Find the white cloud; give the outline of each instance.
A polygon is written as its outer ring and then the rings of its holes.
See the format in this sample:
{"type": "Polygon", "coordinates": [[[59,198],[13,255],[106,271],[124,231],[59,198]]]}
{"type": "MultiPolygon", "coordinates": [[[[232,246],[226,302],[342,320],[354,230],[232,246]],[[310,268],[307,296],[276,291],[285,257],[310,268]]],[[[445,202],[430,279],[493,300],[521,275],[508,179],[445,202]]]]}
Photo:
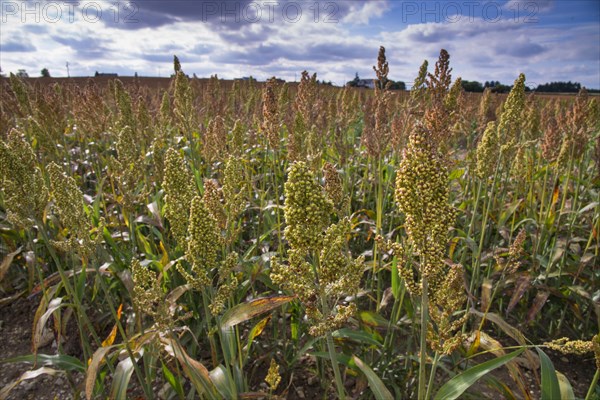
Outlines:
{"type": "Polygon", "coordinates": [[[346,23],[362,25],[368,25],[371,19],[380,17],[391,8],[388,0],[373,0],[364,3],[352,4],[347,15],[343,18],[342,22],[346,23]]]}

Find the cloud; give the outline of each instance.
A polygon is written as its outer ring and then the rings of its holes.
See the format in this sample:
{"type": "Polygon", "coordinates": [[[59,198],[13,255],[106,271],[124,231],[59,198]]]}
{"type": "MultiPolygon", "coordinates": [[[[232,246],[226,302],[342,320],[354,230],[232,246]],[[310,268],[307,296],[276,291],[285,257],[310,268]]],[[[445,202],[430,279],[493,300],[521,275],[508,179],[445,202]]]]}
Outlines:
{"type": "Polygon", "coordinates": [[[126,3],[103,3],[103,8],[113,16],[118,11],[118,18],[106,18],[102,21],[109,26],[119,29],[130,30],[136,30],[151,27],[155,28],[180,22],[201,22],[210,24],[215,27],[221,26],[230,29],[236,29],[242,26],[252,18],[253,7],[247,7],[253,0],[201,0],[191,1],[187,0],[155,1],[133,1],[126,3]]]}
{"type": "Polygon", "coordinates": [[[267,24],[296,23],[300,19],[309,19],[322,22],[336,22],[351,14],[359,21],[368,22],[369,18],[382,15],[388,0],[381,0],[371,1],[361,7],[356,6],[354,2],[346,1],[339,1],[317,2],[309,0],[194,0],[150,1],[140,0],[127,3],[117,3],[105,2],[101,4],[111,18],[103,18],[103,22],[107,25],[118,29],[129,30],[136,30],[150,27],[154,28],[184,22],[200,22],[206,24],[216,31],[221,32],[227,32],[236,31],[250,25],[263,25],[267,24]],[[118,18],[113,18],[116,12],[118,12],[118,18]]]}
{"type": "Polygon", "coordinates": [[[55,35],[51,35],[50,38],[54,41],[68,47],[73,50],[78,59],[101,59],[107,54],[109,49],[105,45],[101,38],[96,38],[88,36],[80,38],[68,37],[64,37],[55,35]]]}
{"type": "Polygon", "coordinates": [[[374,49],[370,46],[360,44],[338,43],[333,42],[329,43],[318,43],[307,46],[295,46],[283,43],[262,45],[245,50],[239,51],[228,51],[216,56],[215,61],[233,64],[268,65],[281,60],[296,61],[300,61],[308,63],[321,62],[346,62],[360,60],[364,62],[373,59],[374,49]]]}
{"type": "Polygon", "coordinates": [[[532,42],[528,37],[520,36],[508,43],[496,43],[495,47],[496,54],[501,55],[505,55],[517,58],[529,58],[544,53],[547,49],[543,46],[541,44],[532,42]]]}
{"type": "Polygon", "coordinates": [[[343,18],[343,22],[362,25],[368,25],[371,19],[380,17],[391,8],[388,0],[372,0],[360,5],[352,4],[349,9],[347,15],[343,18]]]}
{"type": "Polygon", "coordinates": [[[525,14],[529,13],[534,14],[538,12],[547,12],[553,9],[555,5],[555,0],[534,0],[536,1],[528,0],[509,0],[503,8],[513,12],[517,12],[525,14]]]}
{"type": "Polygon", "coordinates": [[[22,41],[10,40],[5,43],[0,43],[0,52],[33,52],[37,50],[28,40],[22,41]]]}

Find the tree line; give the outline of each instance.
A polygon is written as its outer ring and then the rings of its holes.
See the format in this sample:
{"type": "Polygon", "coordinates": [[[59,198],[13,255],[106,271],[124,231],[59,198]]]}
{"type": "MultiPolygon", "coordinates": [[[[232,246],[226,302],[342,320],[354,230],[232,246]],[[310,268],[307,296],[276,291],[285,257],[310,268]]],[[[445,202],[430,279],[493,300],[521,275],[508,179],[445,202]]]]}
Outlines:
{"type": "MultiPolygon", "coordinates": [[[[578,93],[582,86],[579,82],[571,82],[558,81],[549,83],[539,84],[536,88],[526,87],[524,90],[528,92],[533,91],[547,93],[578,93]]],[[[503,84],[498,81],[485,81],[483,84],[477,81],[461,80],[462,88],[467,92],[483,92],[487,87],[494,93],[508,93],[512,89],[512,85],[503,84]]],[[[406,90],[406,84],[402,81],[395,81],[388,79],[384,85],[391,90],[406,90]]],[[[345,86],[354,87],[362,87],[367,80],[363,79],[362,80],[356,72],[355,78],[347,82],[345,86]]],[[[20,77],[30,77],[25,70],[21,68],[16,75],[20,77]]],[[[43,68],[41,71],[41,77],[51,77],[47,68],[43,68]]],[[[600,89],[587,89],[589,93],[600,93],[600,89]]],[[[318,83],[326,85],[332,85],[331,81],[327,82],[323,81],[318,83]]],[[[98,71],[95,76],[99,76],[98,71]]]]}
{"type": "MultiPolygon", "coordinates": [[[[538,85],[534,88],[526,87],[525,92],[533,91],[545,93],[578,93],[582,86],[579,82],[568,81],[568,82],[557,81],[538,85]]],[[[468,92],[483,92],[486,88],[490,88],[491,91],[497,93],[508,93],[512,89],[511,85],[502,84],[498,81],[485,81],[485,83],[474,81],[463,80],[462,85],[463,89],[468,92]]],[[[598,89],[587,89],[589,92],[596,93],[600,92],[598,89]]]]}

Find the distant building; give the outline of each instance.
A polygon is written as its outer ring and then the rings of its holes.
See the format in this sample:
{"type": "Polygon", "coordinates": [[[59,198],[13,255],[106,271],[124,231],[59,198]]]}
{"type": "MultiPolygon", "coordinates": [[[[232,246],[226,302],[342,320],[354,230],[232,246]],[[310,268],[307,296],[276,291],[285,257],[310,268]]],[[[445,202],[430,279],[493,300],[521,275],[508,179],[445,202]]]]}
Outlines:
{"type": "Polygon", "coordinates": [[[375,87],[375,80],[371,79],[359,79],[356,85],[356,87],[361,87],[365,88],[374,89],[375,87]]]}
{"type": "Polygon", "coordinates": [[[118,74],[116,73],[99,73],[97,70],[95,73],[95,77],[118,77],[118,74]]]}

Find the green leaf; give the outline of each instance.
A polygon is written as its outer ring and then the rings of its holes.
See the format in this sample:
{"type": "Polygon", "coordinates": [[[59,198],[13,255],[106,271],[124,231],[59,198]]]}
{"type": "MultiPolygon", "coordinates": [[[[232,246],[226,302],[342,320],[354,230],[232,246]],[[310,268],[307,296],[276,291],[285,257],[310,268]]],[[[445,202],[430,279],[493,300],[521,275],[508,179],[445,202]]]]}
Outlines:
{"type": "MultiPolygon", "coordinates": [[[[349,367],[353,367],[350,356],[347,355],[343,353],[335,353],[335,358],[338,363],[349,367]]],[[[330,360],[330,354],[327,352],[311,352],[313,353],[308,353],[309,355],[317,357],[328,360],[330,360]]]]}
{"type": "Polygon", "coordinates": [[[540,359],[541,367],[541,400],[546,400],[561,399],[561,392],[559,383],[553,364],[550,359],[541,349],[536,347],[540,359]]]}
{"type": "Polygon", "coordinates": [[[83,363],[78,359],[74,357],[66,355],[55,355],[37,354],[37,356],[32,354],[28,355],[20,356],[2,360],[0,360],[0,363],[11,363],[24,362],[38,365],[49,366],[53,366],[62,370],[70,370],[84,372],[86,369],[83,363]]]}
{"type": "Polygon", "coordinates": [[[181,383],[168,368],[162,360],[161,361],[162,367],[162,371],[165,378],[172,388],[173,388],[180,398],[184,398],[184,392],[181,383]]]}
{"type": "Polygon", "coordinates": [[[391,267],[391,283],[392,293],[395,299],[397,299],[399,294],[400,283],[400,279],[398,269],[397,263],[398,263],[397,257],[394,257],[391,267]]]}
{"type": "Polygon", "coordinates": [[[332,334],[333,338],[338,339],[348,339],[356,341],[360,343],[368,344],[370,345],[381,346],[382,344],[366,332],[362,331],[355,331],[347,328],[343,328],[333,332],[332,334]]]}
{"type": "Polygon", "coordinates": [[[457,398],[479,379],[491,371],[505,364],[522,353],[526,349],[521,349],[509,354],[493,359],[472,367],[451,379],[442,386],[435,396],[435,400],[453,400],[457,398]]]}
{"type": "Polygon", "coordinates": [[[464,175],[465,169],[463,168],[457,168],[450,173],[448,179],[450,181],[460,178],[464,175]]]}
{"type": "Polygon", "coordinates": [[[377,400],[393,400],[393,396],[385,386],[382,381],[373,370],[360,359],[353,355],[353,360],[357,367],[363,372],[366,377],[370,387],[374,395],[377,400]]]}
{"type": "Polygon", "coordinates": [[[272,296],[274,297],[269,297],[254,299],[249,302],[237,305],[226,312],[221,319],[221,328],[229,328],[263,313],[271,310],[294,299],[296,296],[272,296]]]}
{"type": "Polygon", "coordinates": [[[523,199],[516,199],[510,206],[506,207],[504,211],[500,214],[500,217],[498,222],[498,226],[500,227],[504,226],[506,222],[515,212],[521,203],[523,199]]]}
{"type": "Polygon", "coordinates": [[[380,315],[374,312],[368,311],[360,311],[359,316],[360,320],[367,325],[374,327],[383,327],[387,328],[389,326],[389,322],[384,318],[380,315]]]}

